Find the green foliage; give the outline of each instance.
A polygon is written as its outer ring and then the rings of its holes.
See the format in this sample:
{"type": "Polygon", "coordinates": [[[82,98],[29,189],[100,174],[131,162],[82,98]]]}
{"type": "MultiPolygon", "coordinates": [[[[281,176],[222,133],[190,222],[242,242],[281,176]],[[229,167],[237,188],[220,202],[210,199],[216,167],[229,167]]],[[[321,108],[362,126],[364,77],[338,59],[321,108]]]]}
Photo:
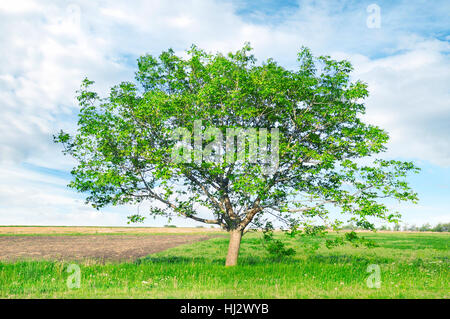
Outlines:
{"type": "Polygon", "coordinates": [[[275,239],[273,233],[274,229],[271,222],[267,222],[263,230],[263,238],[262,242],[263,246],[269,254],[272,257],[276,259],[282,259],[280,258],[291,256],[295,254],[295,250],[292,248],[286,248],[286,245],[279,239],[275,239]]]}
{"type": "Polygon", "coordinates": [[[128,224],[133,223],[143,223],[145,219],[145,216],[141,216],[141,215],[136,214],[134,215],[128,216],[127,219],[128,217],[128,222],[127,222],[128,224]]]}

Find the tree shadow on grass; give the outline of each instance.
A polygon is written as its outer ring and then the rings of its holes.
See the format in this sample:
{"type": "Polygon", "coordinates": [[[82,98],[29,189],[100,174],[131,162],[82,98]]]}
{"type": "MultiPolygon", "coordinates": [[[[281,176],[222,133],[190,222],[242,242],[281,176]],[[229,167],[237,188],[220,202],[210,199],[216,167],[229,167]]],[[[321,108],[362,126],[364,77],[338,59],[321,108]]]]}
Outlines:
{"type": "Polygon", "coordinates": [[[315,255],[308,256],[307,260],[311,262],[327,264],[371,264],[369,263],[377,264],[381,264],[393,262],[393,258],[382,257],[376,256],[370,257],[364,256],[344,255],[346,254],[340,255],[326,255],[319,254],[315,255]]]}
{"type": "MultiPolygon", "coordinates": [[[[195,257],[173,256],[148,256],[140,258],[135,261],[136,264],[146,264],[150,263],[157,264],[188,264],[221,265],[225,265],[225,258],[215,258],[195,257]]],[[[276,258],[265,256],[244,256],[239,258],[238,265],[256,265],[289,264],[294,264],[299,263],[299,260],[292,258],[288,257],[282,258],[276,258]]]]}
{"type": "Polygon", "coordinates": [[[145,264],[149,263],[160,264],[217,264],[226,262],[224,258],[220,259],[215,259],[200,257],[194,257],[172,256],[149,256],[140,258],[135,261],[136,264],[145,264]]]}

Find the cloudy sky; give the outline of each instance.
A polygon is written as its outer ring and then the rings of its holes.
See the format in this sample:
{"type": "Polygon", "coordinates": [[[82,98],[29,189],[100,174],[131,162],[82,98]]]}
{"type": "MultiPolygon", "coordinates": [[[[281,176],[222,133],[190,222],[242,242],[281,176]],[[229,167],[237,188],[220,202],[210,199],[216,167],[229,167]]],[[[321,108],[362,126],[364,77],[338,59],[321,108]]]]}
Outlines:
{"type": "MultiPolygon", "coordinates": [[[[418,205],[401,204],[394,207],[402,213],[404,223],[412,224],[450,222],[450,34],[450,1],[270,1],[207,0],[159,1],[37,1],[1,0],[0,8],[0,225],[126,225],[126,216],[137,212],[137,207],[107,208],[99,212],[85,205],[83,196],[65,187],[70,180],[69,172],[74,163],[62,155],[60,146],[52,144],[52,135],[61,129],[74,131],[78,109],[74,97],[84,76],[96,81],[96,90],[103,92],[121,80],[132,80],[138,56],[146,53],[157,54],[170,47],[180,54],[193,43],[206,50],[226,52],[240,48],[246,41],[250,41],[257,59],[262,60],[272,57],[288,68],[295,68],[296,54],[302,45],[310,47],[315,55],[328,54],[335,58],[351,60],[355,68],[353,76],[368,83],[371,96],[367,99],[367,121],[380,126],[390,133],[389,151],[383,157],[414,161],[423,171],[411,179],[412,186],[419,192],[420,201],[418,205]]],[[[167,221],[150,219],[144,225],[164,225],[167,221]]],[[[194,225],[179,218],[176,225],[194,225]]]]}

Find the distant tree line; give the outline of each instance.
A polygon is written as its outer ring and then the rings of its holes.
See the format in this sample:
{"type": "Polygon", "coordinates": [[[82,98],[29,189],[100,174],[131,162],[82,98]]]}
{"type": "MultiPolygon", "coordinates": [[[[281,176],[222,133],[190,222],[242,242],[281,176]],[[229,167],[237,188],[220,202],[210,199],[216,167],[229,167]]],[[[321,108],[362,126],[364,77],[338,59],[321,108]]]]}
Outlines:
{"type": "MultiPolygon", "coordinates": [[[[439,223],[435,226],[434,227],[432,226],[428,223],[426,223],[421,226],[411,225],[405,224],[401,226],[402,225],[397,224],[392,227],[392,228],[388,226],[384,225],[378,228],[378,230],[387,231],[421,231],[426,232],[424,231],[437,232],[450,232],[450,223],[439,223]]],[[[345,230],[357,230],[362,228],[356,226],[352,224],[350,224],[343,226],[344,231],[345,230]]]]}

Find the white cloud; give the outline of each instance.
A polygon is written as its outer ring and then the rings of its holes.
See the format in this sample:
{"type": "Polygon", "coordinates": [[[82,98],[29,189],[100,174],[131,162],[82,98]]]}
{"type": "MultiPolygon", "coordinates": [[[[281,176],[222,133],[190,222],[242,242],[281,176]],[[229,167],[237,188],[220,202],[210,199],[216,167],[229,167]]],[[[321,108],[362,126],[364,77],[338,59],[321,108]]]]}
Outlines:
{"type": "Polygon", "coordinates": [[[367,101],[367,120],[382,127],[390,133],[391,139],[389,145],[389,156],[427,160],[434,164],[449,167],[450,163],[450,111],[450,92],[447,87],[450,82],[450,60],[448,55],[450,47],[447,43],[441,43],[437,45],[436,41],[421,41],[404,53],[373,60],[363,57],[355,57],[354,62],[356,71],[354,76],[366,81],[369,85],[370,96],[367,101]]]}
{"type": "MultiPolygon", "coordinates": [[[[127,216],[138,213],[137,206],[125,206],[98,211],[85,203],[82,196],[75,193],[66,187],[67,181],[61,177],[57,177],[35,171],[30,168],[4,164],[0,169],[0,175],[3,179],[0,183],[0,225],[44,225],[115,226],[127,226],[127,216]]],[[[163,217],[155,220],[151,219],[145,222],[144,226],[162,226],[168,223],[163,217]]],[[[192,226],[198,225],[198,223],[186,221],[181,218],[175,218],[174,222],[192,226]]],[[[139,209],[142,214],[148,209],[148,205],[144,204],[139,209]]]]}
{"type": "Polygon", "coordinates": [[[0,12],[12,13],[12,14],[41,11],[39,10],[43,9],[34,1],[30,0],[17,0],[13,1],[4,1],[0,2],[0,12]]]}

